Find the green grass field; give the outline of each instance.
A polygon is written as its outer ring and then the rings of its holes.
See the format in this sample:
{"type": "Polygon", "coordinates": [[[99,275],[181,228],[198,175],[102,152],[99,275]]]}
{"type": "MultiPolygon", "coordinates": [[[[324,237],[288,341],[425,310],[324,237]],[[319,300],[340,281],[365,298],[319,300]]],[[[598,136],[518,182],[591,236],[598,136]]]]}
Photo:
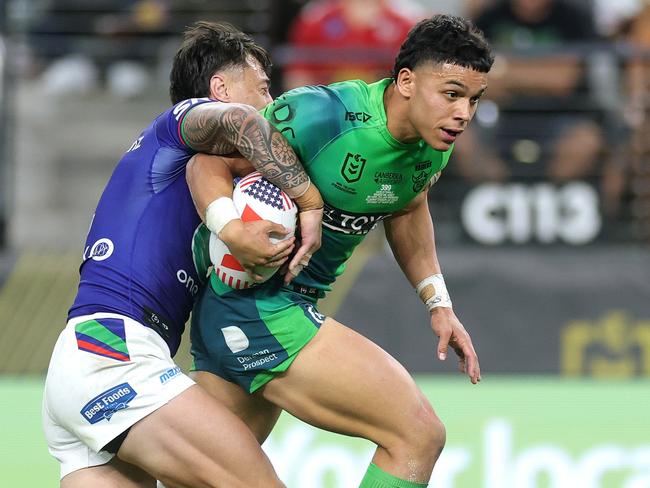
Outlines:
{"type": "Polygon", "coordinates": [[[41,419],[42,378],[18,378],[12,379],[0,378],[0,430],[3,440],[0,444],[0,486],[4,488],[46,488],[58,486],[58,463],[48,453],[41,429],[41,419]]]}
{"type": "MultiPolygon", "coordinates": [[[[650,381],[600,382],[585,380],[564,380],[557,378],[485,377],[480,385],[473,387],[460,375],[456,377],[420,377],[418,381],[448,428],[447,446],[437,466],[430,486],[439,488],[650,488],[650,381]]],[[[265,447],[278,473],[290,488],[353,488],[357,485],[372,454],[373,446],[368,442],[316,430],[284,414],[265,447]]],[[[58,486],[58,465],[49,455],[41,432],[40,421],[42,378],[0,378],[0,430],[3,440],[0,449],[0,488],[48,488],[58,486]]]]}

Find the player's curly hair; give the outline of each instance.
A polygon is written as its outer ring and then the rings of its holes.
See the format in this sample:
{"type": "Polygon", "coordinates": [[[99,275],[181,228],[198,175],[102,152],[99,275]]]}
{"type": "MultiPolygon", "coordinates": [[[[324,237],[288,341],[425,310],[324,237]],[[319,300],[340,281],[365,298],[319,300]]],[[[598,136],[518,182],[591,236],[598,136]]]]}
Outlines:
{"type": "Polygon", "coordinates": [[[173,104],[186,99],[193,98],[208,97],[210,93],[210,81],[215,72],[232,67],[245,64],[248,57],[251,56],[258,61],[268,76],[272,65],[268,52],[260,46],[249,36],[227,22],[214,22],[198,21],[184,32],[183,41],[174,57],[170,77],[170,97],[173,104]]]}
{"type": "Polygon", "coordinates": [[[402,45],[395,61],[391,77],[396,80],[399,71],[403,68],[413,69],[424,62],[443,63],[451,63],[485,73],[489,72],[493,63],[494,59],[491,49],[483,34],[472,22],[457,16],[440,14],[421,21],[412,28],[402,45]]]}

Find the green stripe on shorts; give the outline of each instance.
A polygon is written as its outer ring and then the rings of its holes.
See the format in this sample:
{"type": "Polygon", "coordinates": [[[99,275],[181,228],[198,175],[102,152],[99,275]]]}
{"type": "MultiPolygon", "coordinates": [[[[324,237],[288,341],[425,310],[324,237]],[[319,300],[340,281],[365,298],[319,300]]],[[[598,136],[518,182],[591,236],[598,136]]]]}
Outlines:
{"type": "Polygon", "coordinates": [[[89,320],[75,325],[75,331],[91,337],[109,346],[113,349],[128,355],[129,353],[126,343],[123,339],[109,330],[96,320],[89,320]]]}

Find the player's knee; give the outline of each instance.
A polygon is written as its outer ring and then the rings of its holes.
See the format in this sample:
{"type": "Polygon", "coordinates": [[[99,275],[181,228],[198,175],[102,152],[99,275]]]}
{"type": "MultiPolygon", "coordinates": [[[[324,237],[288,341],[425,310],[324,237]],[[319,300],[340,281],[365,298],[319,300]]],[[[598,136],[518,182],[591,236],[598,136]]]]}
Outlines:
{"type": "Polygon", "coordinates": [[[413,423],[410,429],[410,434],[408,440],[410,450],[418,453],[421,457],[433,460],[436,460],[444,447],[446,440],[446,431],[443,423],[437,416],[428,402],[425,398],[421,403],[412,419],[413,423]]]}

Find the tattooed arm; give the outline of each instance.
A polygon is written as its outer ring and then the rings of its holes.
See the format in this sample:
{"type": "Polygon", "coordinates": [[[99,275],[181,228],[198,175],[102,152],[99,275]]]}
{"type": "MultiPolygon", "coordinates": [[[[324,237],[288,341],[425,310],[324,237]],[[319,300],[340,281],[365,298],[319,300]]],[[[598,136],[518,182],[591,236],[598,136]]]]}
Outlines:
{"type": "Polygon", "coordinates": [[[309,186],[309,179],[293,150],[284,137],[261,115],[251,106],[233,103],[209,103],[196,106],[188,113],[183,122],[183,134],[185,142],[195,151],[216,155],[226,155],[237,151],[270,181],[294,199],[303,194],[309,186]]]}
{"type": "MultiPolygon", "coordinates": [[[[185,142],[195,151],[216,155],[226,155],[237,151],[270,181],[294,199],[299,208],[300,246],[289,264],[289,271],[285,277],[285,282],[289,282],[307,265],[313,253],[319,249],[321,241],[321,228],[323,201],[316,187],[310,184],[310,180],[289,143],[274,127],[251,106],[233,103],[209,103],[196,106],[187,114],[183,122],[182,131],[185,142]]],[[[188,181],[193,194],[199,184],[212,196],[203,200],[205,201],[222,196],[215,191],[216,184],[209,181],[210,175],[206,172],[201,172],[202,176],[197,177],[195,173],[200,170],[200,164],[195,164],[188,173],[188,181]]],[[[239,236],[241,227],[235,223],[226,225],[220,235],[228,245],[227,235],[236,229],[235,235],[239,236]]],[[[276,264],[284,253],[280,253],[273,256],[261,257],[272,265],[276,264]]],[[[204,215],[202,205],[196,205],[200,215],[204,215]]],[[[235,246],[234,237],[231,242],[235,246]]],[[[272,252],[269,247],[267,254],[272,252]]]]}

